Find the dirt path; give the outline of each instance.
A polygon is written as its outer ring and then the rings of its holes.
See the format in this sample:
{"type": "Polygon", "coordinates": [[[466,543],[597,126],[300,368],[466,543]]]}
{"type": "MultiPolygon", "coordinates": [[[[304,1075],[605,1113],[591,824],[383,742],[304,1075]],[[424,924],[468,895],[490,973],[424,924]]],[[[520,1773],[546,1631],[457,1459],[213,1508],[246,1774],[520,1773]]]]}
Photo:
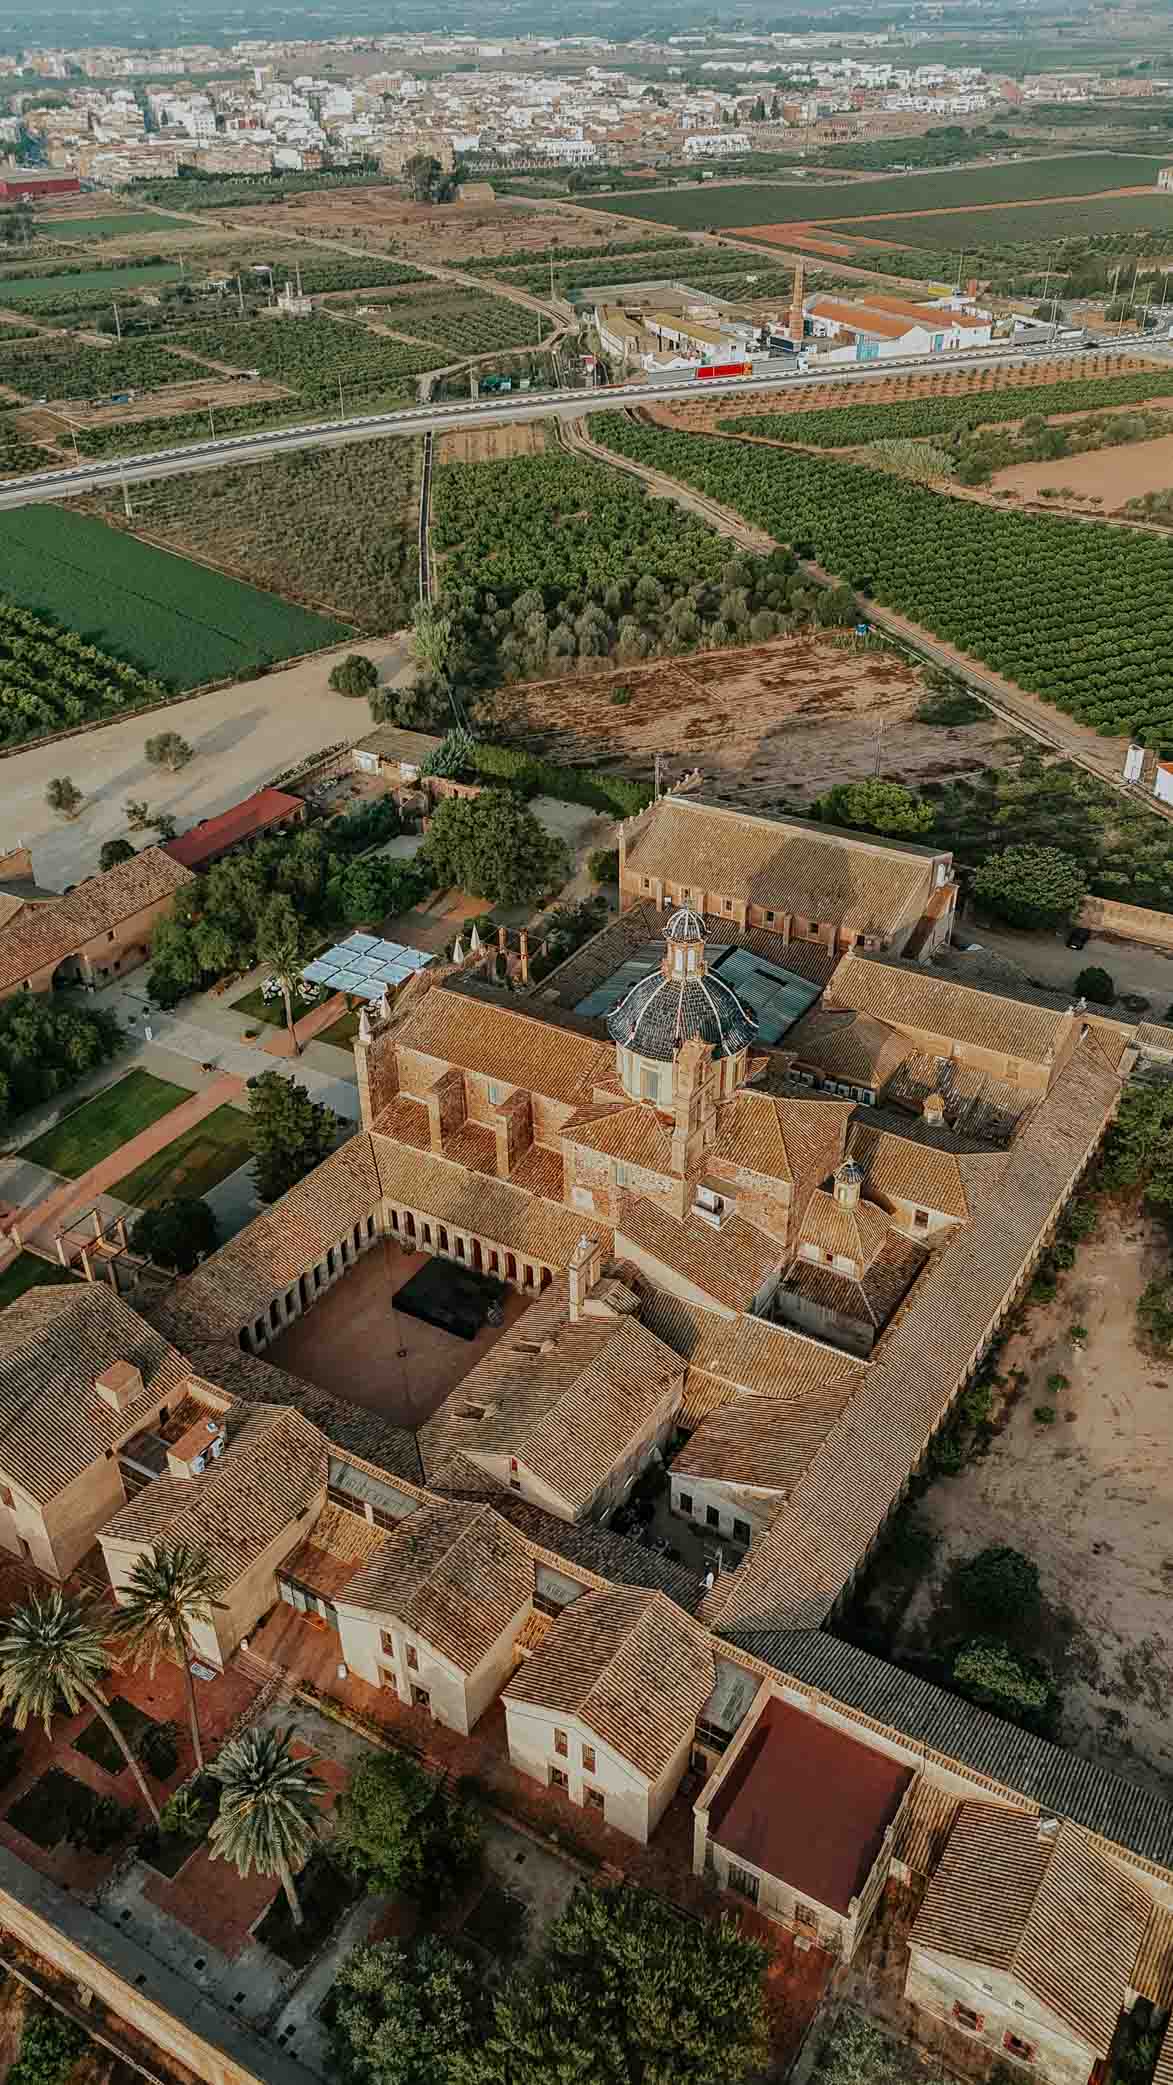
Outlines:
{"type": "Polygon", "coordinates": [[[1058,1669],[1065,1696],[1063,1739],[1095,1757],[1121,1760],[1156,1784],[1173,1769],[1173,1653],[1168,1626],[1173,1583],[1173,1453],[1168,1424],[1173,1364],[1152,1359],[1136,1346],[1136,1303],[1150,1276],[1169,1267],[1168,1242],[1162,1227],[1130,1210],[1104,1205],[1097,1237],[1083,1247],[1052,1304],[1033,1310],[1025,1330],[1006,1346],[999,1371],[1025,1370],[1028,1382],[987,1455],[929,1489],[917,1510],[941,1539],[930,1582],[920,1589],[904,1618],[904,1640],[922,1623],[949,1563],[991,1544],[1009,1544],[1035,1558],[1048,1607],[1041,1650],[1058,1669]],[[1069,1330],[1077,1322],[1087,1328],[1086,1345],[1074,1347],[1069,1330]],[[1036,1406],[1056,1412],[1052,1423],[1038,1422],[1036,1406]]]}

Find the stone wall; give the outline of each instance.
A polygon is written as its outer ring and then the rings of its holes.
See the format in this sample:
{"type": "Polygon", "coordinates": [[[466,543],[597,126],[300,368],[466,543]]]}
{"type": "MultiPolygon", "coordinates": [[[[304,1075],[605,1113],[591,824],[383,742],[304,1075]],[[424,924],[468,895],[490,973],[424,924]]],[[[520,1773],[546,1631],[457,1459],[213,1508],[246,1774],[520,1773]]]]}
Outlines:
{"type": "Polygon", "coordinates": [[[1173,949],[1173,913],[1149,909],[1089,895],[1081,903],[1078,923],[1097,932],[1117,935],[1124,939],[1156,947],[1173,949]]]}

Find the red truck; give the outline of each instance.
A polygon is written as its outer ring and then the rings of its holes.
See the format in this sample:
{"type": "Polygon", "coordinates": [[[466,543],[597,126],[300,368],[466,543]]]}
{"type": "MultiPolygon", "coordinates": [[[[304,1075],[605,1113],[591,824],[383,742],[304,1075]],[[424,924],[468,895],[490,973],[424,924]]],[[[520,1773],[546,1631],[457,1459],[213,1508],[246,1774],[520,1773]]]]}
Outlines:
{"type": "Polygon", "coordinates": [[[752,364],[748,362],[735,362],[724,364],[698,367],[694,372],[694,380],[700,381],[748,376],[752,374],[752,364]]]}

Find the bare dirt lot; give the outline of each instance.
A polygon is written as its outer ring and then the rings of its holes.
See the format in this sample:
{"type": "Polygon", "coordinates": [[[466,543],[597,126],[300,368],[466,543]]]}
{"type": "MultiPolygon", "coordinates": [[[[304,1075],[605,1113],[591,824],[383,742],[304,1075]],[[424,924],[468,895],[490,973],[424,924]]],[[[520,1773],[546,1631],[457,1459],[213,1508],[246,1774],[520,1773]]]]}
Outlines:
{"type": "Polygon", "coordinates": [[[614,225],[597,213],[567,213],[555,205],[476,201],[436,206],[415,205],[405,200],[401,190],[389,187],[342,190],[295,196],[280,204],[250,210],[247,217],[234,219],[238,230],[263,227],[276,232],[327,234],[350,242],[392,249],[404,259],[454,265],[493,254],[520,263],[558,240],[576,247],[605,246],[616,236],[614,225]]]}
{"type": "Polygon", "coordinates": [[[497,461],[519,456],[530,456],[544,452],[547,445],[545,426],[540,422],[526,422],[493,427],[480,427],[441,434],[435,458],[438,464],[497,461]]]}
{"type": "Polygon", "coordinates": [[[982,396],[1005,388],[1086,380],[1153,370],[1155,399],[1160,399],[1163,380],[1167,388],[1173,388],[1167,368],[1142,357],[1088,355],[1077,361],[1043,359],[1009,373],[1001,369],[965,371],[936,370],[912,376],[893,375],[862,384],[852,384],[849,397],[841,386],[820,384],[749,395],[733,403],[728,399],[691,399],[679,405],[655,405],[647,411],[664,425],[696,429],[714,428],[722,419],[752,415],[792,413],[843,406],[868,407],[945,396],[982,396]]]}
{"type": "Polygon", "coordinates": [[[738,651],[702,654],[594,675],[505,687],[495,693],[495,713],[504,729],[554,757],[583,761],[646,778],[656,751],[665,756],[665,774],[673,778],[698,764],[725,800],[753,810],[803,807],[835,782],[870,776],[879,766],[914,785],[988,767],[1008,737],[997,719],[953,730],[916,723],[913,713],[924,691],[914,669],[890,653],[840,647],[830,640],[803,636],[738,651]],[[617,705],[614,694],[627,690],[629,700],[617,705]]]}
{"type": "Polygon", "coordinates": [[[1043,486],[1071,490],[1084,499],[1099,499],[1103,513],[1117,512],[1130,498],[1173,487],[1173,433],[1151,441],[1124,445],[1048,462],[1011,465],[996,474],[990,484],[994,494],[1013,492],[1025,501],[1037,499],[1043,486]]]}
{"type": "Polygon", "coordinates": [[[1173,1770],[1173,1642],[1169,1628],[1173,1590],[1173,1440],[1169,1425],[1173,1364],[1153,1360],[1139,1349],[1134,1336],[1136,1301],[1150,1277],[1170,1264],[1164,1227],[1110,1202],[1103,1204],[1098,1235],[1080,1249],[1073,1271],[1062,1276],[1054,1304],[1033,1307],[1025,1329],[1004,1348],[999,1372],[1022,1369],[1029,1378],[988,1454],[930,1488],[917,1512],[940,1536],[932,1573],[906,1611],[900,1642],[906,1647],[929,1610],[949,1563],[993,1544],[1006,1544],[1031,1555],[1039,1568],[1046,1611],[1040,1651],[1056,1669],[1064,1697],[1063,1739],[1085,1753],[1127,1762],[1132,1773],[1155,1782],[1173,1770]],[[1087,1328],[1086,1345],[1078,1349],[1069,1335],[1075,1323],[1087,1328]],[[1033,1415],[1036,1407],[1055,1409],[1054,1423],[1040,1423],[1033,1415]]]}

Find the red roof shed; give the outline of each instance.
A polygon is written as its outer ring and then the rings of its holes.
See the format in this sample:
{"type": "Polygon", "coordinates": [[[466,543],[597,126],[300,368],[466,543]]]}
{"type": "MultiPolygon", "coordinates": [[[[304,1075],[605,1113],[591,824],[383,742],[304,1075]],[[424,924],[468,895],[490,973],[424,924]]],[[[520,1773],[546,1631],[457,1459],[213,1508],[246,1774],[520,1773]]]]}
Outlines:
{"type": "Polygon", "coordinates": [[[218,816],[204,821],[165,845],[165,850],[173,859],[194,870],[202,869],[237,846],[274,828],[292,822],[300,822],[305,816],[304,800],[273,788],[264,788],[218,816]]]}

